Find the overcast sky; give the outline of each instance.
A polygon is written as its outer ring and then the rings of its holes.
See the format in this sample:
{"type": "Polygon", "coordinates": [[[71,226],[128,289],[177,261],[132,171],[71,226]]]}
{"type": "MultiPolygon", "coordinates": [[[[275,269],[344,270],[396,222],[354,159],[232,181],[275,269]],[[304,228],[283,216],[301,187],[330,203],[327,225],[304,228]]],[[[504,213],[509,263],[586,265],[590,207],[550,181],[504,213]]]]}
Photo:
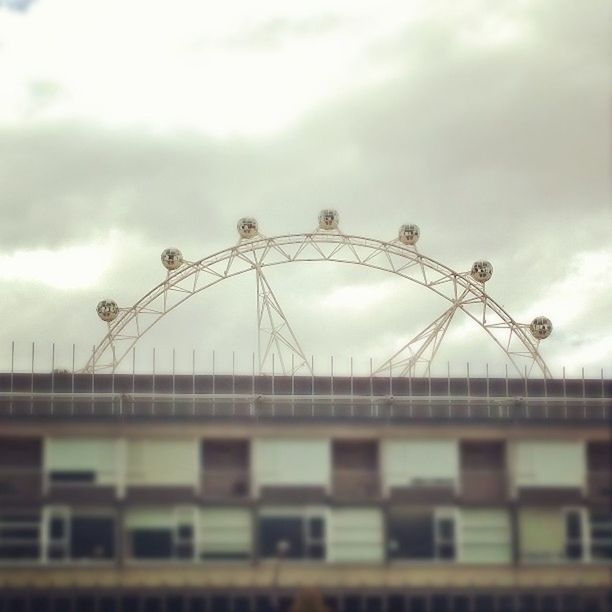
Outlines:
{"type": "MultiPolygon", "coordinates": [[[[421,227],[420,251],[462,272],[476,259],[488,258],[496,270],[487,290],[520,322],[542,314],[552,318],[555,332],[540,348],[556,376],[565,364],[570,372],[612,376],[612,215],[610,171],[611,5],[608,0],[429,0],[263,1],[51,0],[0,0],[0,369],[10,368],[10,342],[15,340],[20,367],[28,367],[31,341],[37,342],[37,367],[44,369],[54,341],[62,364],[76,342],[78,367],[106,330],[95,314],[96,303],[107,296],[128,307],[164,277],[158,254],[167,246],[176,246],[192,261],[237,242],[235,222],[243,215],[256,216],[265,235],[313,231],[320,208],[338,209],[343,232],[393,240],[401,223],[414,222],[421,227]]],[[[385,357],[446,308],[427,291],[379,273],[326,264],[303,264],[270,271],[269,278],[308,355],[315,354],[320,371],[332,353],[341,372],[352,355],[360,363],[385,357]]],[[[190,367],[192,347],[198,350],[198,367],[205,372],[214,348],[220,369],[228,369],[233,350],[245,368],[256,345],[254,278],[226,282],[190,301],[141,340],[141,356],[158,346],[162,367],[175,346],[179,369],[190,367]]],[[[464,373],[466,361],[498,371],[506,359],[477,326],[458,317],[437,362],[443,372],[464,373]]]]}

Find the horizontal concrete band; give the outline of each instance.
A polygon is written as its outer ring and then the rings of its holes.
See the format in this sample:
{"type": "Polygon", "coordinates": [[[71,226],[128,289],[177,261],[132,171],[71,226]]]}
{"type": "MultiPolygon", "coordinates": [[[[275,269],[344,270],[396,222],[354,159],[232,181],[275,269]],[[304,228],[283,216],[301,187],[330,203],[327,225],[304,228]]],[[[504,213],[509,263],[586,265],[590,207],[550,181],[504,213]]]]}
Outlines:
{"type": "Polygon", "coordinates": [[[523,567],[519,568],[482,566],[447,566],[441,567],[407,564],[393,566],[314,564],[305,563],[281,564],[271,561],[254,566],[224,565],[208,565],[196,568],[179,565],[158,564],[145,567],[108,568],[94,567],[0,569],[0,589],[128,589],[132,588],[259,589],[283,588],[362,589],[511,589],[516,590],[551,589],[583,589],[612,588],[611,566],[580,567],[576,565],[523,567]]]}

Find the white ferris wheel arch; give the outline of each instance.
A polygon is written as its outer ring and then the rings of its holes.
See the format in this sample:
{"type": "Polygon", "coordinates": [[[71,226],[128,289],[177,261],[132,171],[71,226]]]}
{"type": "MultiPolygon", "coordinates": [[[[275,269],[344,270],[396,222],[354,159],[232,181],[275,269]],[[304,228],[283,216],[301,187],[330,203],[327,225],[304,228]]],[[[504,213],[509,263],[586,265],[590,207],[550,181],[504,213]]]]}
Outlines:
{"type": "Polygon", "coordinates": [[[173,248],[181,259],[176,270],[169,269],[166,279],[150,290],[131,307],[119,308],[112,300],[108,301],[116,310],[111,321],[107,319],[108,331],[100,343],[96,345],[83,372],[114,371],[135,346],[139,339],[164,317],[194,295],[223,281],[248,272],[255,273],[257,280],[259,372],[263,372],[270,359],[276,355],[284,373],[295,373],[304,368],[312,374],[311,367],[263,271],[265,267],[298,262],[316,262],[327,261],[361,266],[394,274],[429,289],[449,303],[448,308],[374,370],[372,374],[416,375],[419,369],[429,374],[431,364],[455,313],[460,310],[477,323],[505,354],[520,376],[526,376],[536,367],[544,377],[550,378],[551,374],[538,349],[540,340],[530,333],[530,324],[517,322],[485,290],[485,283],[473,279],[469,272],[458,272],[446,265],[418,252],[415,246],[405,244],[399,240],[387,241],[343,233],[335,229],[318,229],[310,233],[265,237],[258,233],[249,238],[243,238],[235,245],[193,262],[183,261],[179,251],[173,248]]]}

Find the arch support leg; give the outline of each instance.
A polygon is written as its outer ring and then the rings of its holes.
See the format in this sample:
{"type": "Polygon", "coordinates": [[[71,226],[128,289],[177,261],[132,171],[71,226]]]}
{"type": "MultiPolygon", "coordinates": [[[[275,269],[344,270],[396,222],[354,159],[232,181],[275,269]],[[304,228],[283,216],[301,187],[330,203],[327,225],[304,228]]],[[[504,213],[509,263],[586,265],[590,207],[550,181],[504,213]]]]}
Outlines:
{"type": "Polygon", "coordinates": [[[257,286],[258,351],[259,355],[259,368],[260,374],[264,372],[276,354],[280,363],[282,374],[291,375],[303,369],[312,374],[310,364],[305,355],[268,281],[259,266],[256,268],[257,286]]]}

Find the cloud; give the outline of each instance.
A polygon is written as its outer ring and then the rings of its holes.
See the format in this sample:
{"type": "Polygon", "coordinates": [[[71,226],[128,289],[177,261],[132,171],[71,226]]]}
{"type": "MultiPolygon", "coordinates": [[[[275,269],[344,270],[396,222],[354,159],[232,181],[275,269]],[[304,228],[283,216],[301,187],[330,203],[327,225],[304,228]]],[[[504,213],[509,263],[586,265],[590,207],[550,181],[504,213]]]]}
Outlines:
{"type": "Polygon", "coordinates": [[[0,8],[5,7],[11,10],[24,13],[27,12],[36,0],[0,0],[0,8]]]}
{"type": "MultiPolygon", "coordinates": [[[[201,3],[186,4],[183,14],[151,7],[151,19],[134,46],[134,21],[143,4],[124,6],[113,49],[98,43],[106,22],[116,18],[117,2],[93,13],[101,23],[71,3],[58,2],[55,15],[45,2],[6,37],[0,61],[10,67],[2,78],[8,85],[0,123],[0,242],[2,252],[51,250],[60,253],[71,246],[97,244],[115,230],[121,231],[120,252],[96,287],[84,289],[72,308],[89,339],[100,331],[92,306],[107,295],[129,305],[160,279],[159,251],[175,244],[191,261],[236,242],[235,221],[246,214],[256,216],[265,235],[312,231],[320,207],[339,208],[344,232],[393,240],[400,224],[414,221],[421,226],[420,250],[462,272],[477,258],[491,259],[495,269],[489,292],[520,320],[544,313],[552,316],[556,332],[541,350],[554,363],[586,358],[589,349],[575,349],[587,329],[599,329],[593,360],[612,360],[608,289],[581,282],[579,262],[610,255],[609,69],[607,3],[596,0],[588,12],[572,2],[461,3],[386,3],[387,12],[356,2],[330,13],[327,4],[296,8],[268,4],[256,10],[232,2],[204,21],[193,20],[201,3]],[[67,36],[64,47],[40,54],[56,27],[67,36]],[[61,25],[70,4],[82,29],[61,25]],[[571,294],[577,285],[584,300],[571,294]]],[[[270,273],[278,296],[311,353],[385,356],[439,314],[445,306],[373,274],[313,266],[270,273]],[[354,306],[363,300],[371,304],[365,311],[354,306]]],[[[251,282],[229,282],[181,309],[142,345],[226,346],[249,355],[255,345],[251,282]]],[[[476,329],[469,339],[452,333],[441,363],[493,358],[476,329]]],[[[35,309],[19,308],[16,296],[10,305],[20,318],[0,333],[0,341],[30,328],[45,336],[35,309]]],[[[53,292],[53,301],[44,296],[45,313],[65,306],[53,292]]],[[[20,286],[19,300],[37,300],[35,288],[20,286]]],[[[54,330],[72,333],[60,319],[54,330]]]]}

